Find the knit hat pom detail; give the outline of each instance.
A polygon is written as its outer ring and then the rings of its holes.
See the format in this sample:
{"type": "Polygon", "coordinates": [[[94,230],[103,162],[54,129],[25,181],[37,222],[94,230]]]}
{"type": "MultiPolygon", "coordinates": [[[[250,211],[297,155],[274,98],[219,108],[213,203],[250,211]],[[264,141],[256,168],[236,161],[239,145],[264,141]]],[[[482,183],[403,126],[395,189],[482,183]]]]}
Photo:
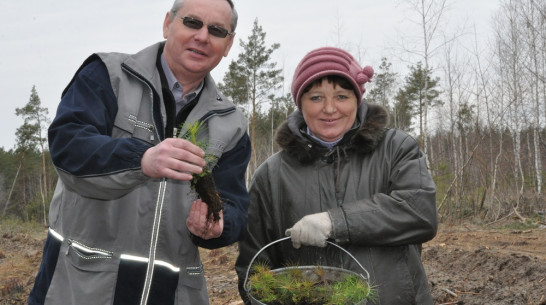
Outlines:
{"type": "Polygon", "coordinates": [[[364,84],[368,82],[371,82],[371,80],[374,74],[374,71],[372,67],[370,66],[365,66],[363,70],[358,72],[356,77],[356,81],[360,84],[364,84]]]}

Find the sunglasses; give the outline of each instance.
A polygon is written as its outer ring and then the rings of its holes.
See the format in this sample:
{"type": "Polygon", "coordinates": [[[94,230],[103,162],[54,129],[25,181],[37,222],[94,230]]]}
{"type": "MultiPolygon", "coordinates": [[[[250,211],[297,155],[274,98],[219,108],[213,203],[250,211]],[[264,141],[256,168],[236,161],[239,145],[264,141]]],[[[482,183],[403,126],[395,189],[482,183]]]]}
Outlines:
{"type": "MultiPolygon", "coordinates": [[[[201,20],[190,17],[182,17],[175,13],[174,14],[177,18],[181,19],[183,24],[187,27],[191,29],[199,30],[200,29],[205,25],[201,20]]],[[[233,35],[233,32],[230,33],[228,30],[222,27],[214,25],[206,25],[209,34],[215,37],[221,38],[225,38],[228,35],[233,35]]]]}

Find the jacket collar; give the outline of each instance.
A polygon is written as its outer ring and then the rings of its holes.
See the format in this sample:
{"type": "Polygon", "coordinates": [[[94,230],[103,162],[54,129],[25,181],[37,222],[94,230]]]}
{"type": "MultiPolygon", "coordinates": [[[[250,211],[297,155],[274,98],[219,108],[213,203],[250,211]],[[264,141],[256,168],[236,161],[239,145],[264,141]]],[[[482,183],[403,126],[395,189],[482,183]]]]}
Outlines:
{"type": "MultiPolygon", "coordinates": [[[[344,138],[338,143],[337,147],[345,151],[353,150],[362,155],[367,154],[373,151],[383,139],[388,121],[388,114],[385,108],[379,105],[362,103],[358,110],[355,126],[345,134],[344,138]]],[[[294,156],[301,162],[305,164],[310,163],[328,154],[329,150],[321,145],[306,133],[306,124],[300,111],[296,109],[278,129],[276,135],[276,140],[280,147],[290,154],[294,156]]]]}

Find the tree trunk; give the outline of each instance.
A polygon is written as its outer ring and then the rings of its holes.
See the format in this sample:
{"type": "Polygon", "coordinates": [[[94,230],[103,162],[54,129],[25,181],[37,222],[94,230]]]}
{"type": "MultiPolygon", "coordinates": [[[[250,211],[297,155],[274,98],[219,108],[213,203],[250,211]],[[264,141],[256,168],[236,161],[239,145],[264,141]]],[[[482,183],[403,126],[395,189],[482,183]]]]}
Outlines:
{"type": "Polygon", "coordinates": [[[6,201],[3,212],[3,217],[5,217],[6,213],[9,203],[14,187],[20,171],[22,166],[22,160],[19,165],[18,169],[15,176],[6,201]]]}

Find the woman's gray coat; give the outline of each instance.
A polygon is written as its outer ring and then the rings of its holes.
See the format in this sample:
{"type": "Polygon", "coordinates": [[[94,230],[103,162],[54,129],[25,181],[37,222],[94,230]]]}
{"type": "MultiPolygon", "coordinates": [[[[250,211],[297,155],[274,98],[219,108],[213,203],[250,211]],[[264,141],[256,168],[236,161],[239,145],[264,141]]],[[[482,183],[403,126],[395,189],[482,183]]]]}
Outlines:
{"type": "MultiPolygon", "coordinates": [[[[294,112],[278,130],[276,138],[282,150],[271,157],[257,169],[250,187],[250,201],[247,236],[239,245],[240,253],[236,263],[241,295],[246,296],[243,286],[248,265],[253,256],[263,247],[269,243],[284,237],[286,229],[291,227],[305,215],[327,211],[333,223],[333,239],[355,256],[369,273],[371,282],[376,288],[378,296],[373,304],[393,305],[424,304],[433,304],[421,258],[421,244],[432,239],[437,232],[437,212],[435,200],[435,185],[427,169],[425,157],[414,138],[402,131],[394,129],[386,129],[387,113],[383,107],[362,103],[355,125],[330,152],[307,135],[305,122],[299,111],[294,112]]],[[[296,251],[289,242],[282,242],[273,246],[257,258],[262,261],[267,260],[275,267],[282,267],[287,264],[316,264],[340,266],[363,273],[353,261],[337,249],[308,247],[296,251]]]]}

